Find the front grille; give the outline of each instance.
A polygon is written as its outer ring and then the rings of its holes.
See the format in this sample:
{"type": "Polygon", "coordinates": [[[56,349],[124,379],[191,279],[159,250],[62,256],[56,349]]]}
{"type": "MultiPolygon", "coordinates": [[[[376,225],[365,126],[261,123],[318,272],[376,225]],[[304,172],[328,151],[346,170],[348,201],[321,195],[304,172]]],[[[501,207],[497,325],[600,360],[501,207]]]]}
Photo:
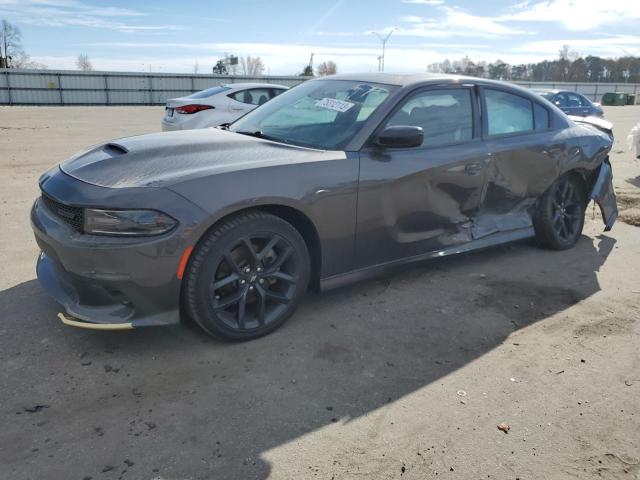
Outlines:
{"type": "Polygon", "coordinates": [[[84,214],[83,209],[79,207],[75,207],[63,204],[51,198],[43,193],[41,197],[43,203],[48,210],[61,220],[70,226],[75,230],[82,233],[84,222],[84,214]]]}

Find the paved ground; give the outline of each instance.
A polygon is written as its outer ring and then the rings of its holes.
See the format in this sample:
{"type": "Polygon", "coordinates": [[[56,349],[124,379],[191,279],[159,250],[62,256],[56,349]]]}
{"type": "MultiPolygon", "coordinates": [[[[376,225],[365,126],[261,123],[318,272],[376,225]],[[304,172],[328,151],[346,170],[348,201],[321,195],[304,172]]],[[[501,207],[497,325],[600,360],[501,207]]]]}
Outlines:
{"type": "MultiPolygon", "coordinates": [[[[121,135],[157,131],[161,113],[159,108],[0,108],[0,421],[0,477],[10,479],[261,479],[265,478],[548,479],[640,479],[640,229],[621,221],[606,235],[589,211],[585,235],[574,250],[562,253],[539,250],[529,241],[473,254],[407,267],[402,272],[322,295],[310,295],[301,310],[277,334],[246,344],[219,344],[190,326],[112,333],[83,331],[61,326],[54,316],[60,309],[42,292],[33,276],[37,251],[28,222],[28,211],[37,193],[36,179],[43,170],[89,144],[121,135]],[[495,427],[503,421],[512,427],[507,435],[495,427]]],[[[626,219],[633,224],[640,198],[640,164],[626,150],[622,138],[640,118],[640,107],[619,107],[606,110],[619,135],[612,158],[626,219]]]]}

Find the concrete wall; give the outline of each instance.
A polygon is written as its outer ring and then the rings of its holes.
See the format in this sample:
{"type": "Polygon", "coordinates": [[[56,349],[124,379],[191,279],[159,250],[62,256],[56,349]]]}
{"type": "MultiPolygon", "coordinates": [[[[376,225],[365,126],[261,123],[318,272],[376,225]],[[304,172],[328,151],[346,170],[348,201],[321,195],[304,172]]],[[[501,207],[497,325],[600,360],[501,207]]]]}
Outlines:
{"type": "MultiPolygon", "coordinates": [[[[163,105],[167,99],[187,95],[214,86],[228,83],[249,82],[275,83],[289,86],[293,86],[305,81],[308,77],[286,76],[224,76],[193,74],[136,73],[130,72],[89,72],[54,70],[26,70],[0,69],[0,104],[27,105],[163,105]]],[[[600,101],[604,93],[609,92],[635,93],[637,99],[640,94],[640,84],[611,83],[513,82],[526,87],[567,89],[580,92],[595,101],[600,101]]]]}

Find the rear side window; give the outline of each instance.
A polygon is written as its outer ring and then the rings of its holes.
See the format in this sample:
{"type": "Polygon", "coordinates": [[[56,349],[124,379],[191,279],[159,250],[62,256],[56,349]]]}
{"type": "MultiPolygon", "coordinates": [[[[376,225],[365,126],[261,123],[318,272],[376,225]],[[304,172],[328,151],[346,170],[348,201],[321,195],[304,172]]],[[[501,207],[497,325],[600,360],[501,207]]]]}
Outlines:
{"type": "Polygon", "coordinates": [[[554,104],[560,108],[566,108],[567,106],[567,99],[565,94],[557,94],[552,100],[554,104]]]}
{"type": "Polygon", "coordinates": [[[540,130],[549,129],[550,125],[549,113],[547,109],[540,105],[534,102],[534,122],[536,130],[540,130]]]}
{"type": "Polygon", "coordinates": [[[488,135],[497,135],[531,131],[534,129],[533,118],[533,105],[531,101],[521,96],[497,90],[485,89],[485,98],[487,110],[488,135]]]}
{"type": "Polygon", "coordinates": [[[271,93],[269,89],[265,88],[260,88],[254,89],[240,91],[229,95],[230,97],[239,102],[247,104],[256,105],[261,105],[267,102],[271,97],[271,93]]]}
{"type": "Polygon", "coordinates": [[[185,98],[196,99],[200,99],[209,97],[225,91],[230,89],[229,87],[219,86],[220,87],[215,87],[204,90],[190,95],[185,98]]]}
{"type": "Polygon", "coordinates": [[[570,107],[577,108],[587,106],[584,97],[575,93],[567,93],[567,106],[570,107]]]}
{"type": "Polygon", "coordinates": [[[473,119],[471,93],[470,89],[456,88],[451,89],[429,90],[418,93],[409,98],[400,109],[392,116],[387,125],[417,126],[422,128],[424,132],[423,146],[437,146],[471,140],[473,135],[473,119]]]}

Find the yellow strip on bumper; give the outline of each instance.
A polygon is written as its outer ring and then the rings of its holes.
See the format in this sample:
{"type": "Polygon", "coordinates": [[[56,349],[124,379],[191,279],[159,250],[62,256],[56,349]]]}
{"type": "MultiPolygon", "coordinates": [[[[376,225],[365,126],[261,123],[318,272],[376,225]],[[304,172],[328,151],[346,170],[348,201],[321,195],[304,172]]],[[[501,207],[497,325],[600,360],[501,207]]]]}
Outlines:
{"type": "Polygon", "coordinates": [[[58,317],[62,322],[63,324],[74,327],[87,329],[98,330],[128,330],[134,328],[131,322],[125,323],[103,324],[86,322],[75,319],[62,313],[58,313],[58,317]]]}

